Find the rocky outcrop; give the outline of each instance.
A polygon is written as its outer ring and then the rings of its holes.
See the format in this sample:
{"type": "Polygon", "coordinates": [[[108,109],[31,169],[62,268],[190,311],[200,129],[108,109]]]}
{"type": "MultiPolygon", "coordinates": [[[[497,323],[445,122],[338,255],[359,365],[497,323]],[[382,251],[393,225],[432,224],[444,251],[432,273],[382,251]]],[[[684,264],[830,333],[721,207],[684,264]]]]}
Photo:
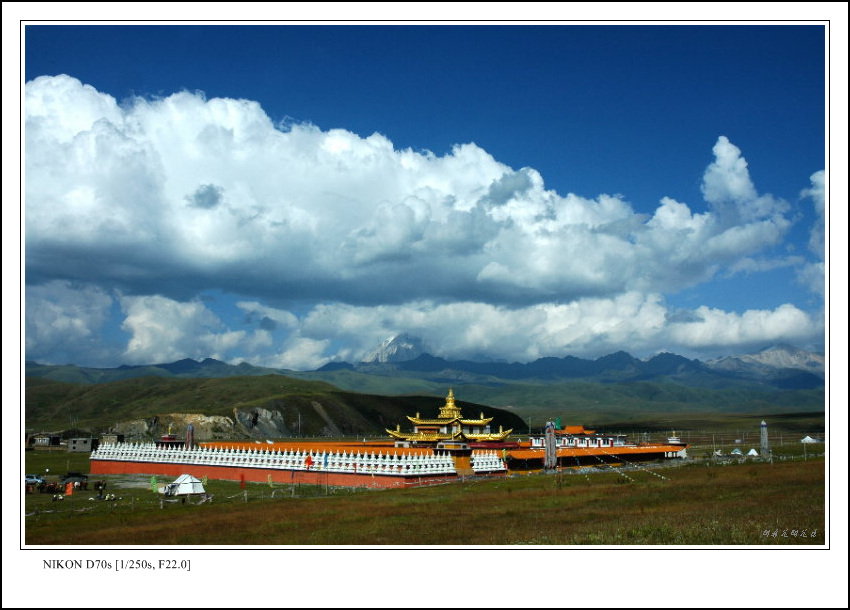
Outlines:
{"type": "Polygon", "coordinates": [[[292,435],[285,423],[283,414],[278,410],[271,410],[257,407],[249,409],[240,409],[234,408],[234,416],[237,429],[250,438],[273,438],[288,437],[292,435]]]}
{"type": "Polygon", "coordinates": [[[110,432],[122,435],[128,439],[141,439],[146,438],[152,435],[151,430],[152,428],[150,420],[138,419],[123,422],[119,422],[112,426],[109,431],[110,432]]]}
{"type": "Polygon", "coordinates": [[[823,377],[825,370],[825,360],[823,355],[803,350],[787,345],[780,345],[770,347],[753,354],[746,354],[733,357],[727,357],[708,361],[707,364],[714,369],[757,376],[769,376],[782,369],[797,369],[823,377]]]}
{"type": "MultiPolygon", "coordinates": [[[[192,413],[178,413],[162,414],[146,419],[140,419],[120,422],[111,427],[111,432],[122,434],[128,439],[149,440],[158,438],[169,431],[180,439],[184,436],[189,425],[193,424],[195,440],[200,442],[214,440],[229,440],[242,438],[267,439],[289,437],[293,435],[293,431],[286,425],[284,415],[281,410],[258,407],[233,409],[233,417],[207,415],[192,413]]],[[[319,404],[314,402],[313,407],[326,423],[327,434],[340,432],[319,404]]]]}
{"type": "Polygon", "coordinates": [[[234,438],[235,428],[233,419],[223,416],[210,416],[202,414],[188,413],[174,413],[155,416],[147,419],[132,420],[118,423],[111,427],[111,431],[123,435],[128,439],[147,439],[156,438],[167,432],[170,428],[171,432],[179,437],[184,436],[189,424],[193,424],[195,441],[204,441],[234,438]]]}
{"type": "Polygon", "coordinates": [[[333,436],[337,437],[342,436],[342,433],[338,427],[328,414],[322,405],[316,401],[312,401],[311,404],[315,411],[322,419],[326,425],[323,428],[321,434],[324,436],[333,436]]]}

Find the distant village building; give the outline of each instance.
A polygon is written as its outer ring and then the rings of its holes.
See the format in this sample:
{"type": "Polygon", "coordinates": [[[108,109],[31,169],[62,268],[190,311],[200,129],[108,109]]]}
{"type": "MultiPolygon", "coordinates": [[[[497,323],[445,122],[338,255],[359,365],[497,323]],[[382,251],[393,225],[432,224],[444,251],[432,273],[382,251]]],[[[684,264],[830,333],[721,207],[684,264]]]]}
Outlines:
{"type": "Polygon", "coordinates": [[[70,452],[90,452],[97,448],[99,443],[98,439],[90,438],[72,438],[67,441],[67,450],[70,452]]]}
{"type": "Polygon", "coordinates": [[[125,435],[116,433],[108,433],[106,434],[102,434],[101,437],[100,442],[103,443],[113,444],[125,441],[125,435]]]}
{"type": "Polygon", "coordinates": [[[33,446],[37,448],[46,447],[58,447],[60,444],[60,435],[43,434],[39,434],[32,437],[32,442],[33,446]]]}

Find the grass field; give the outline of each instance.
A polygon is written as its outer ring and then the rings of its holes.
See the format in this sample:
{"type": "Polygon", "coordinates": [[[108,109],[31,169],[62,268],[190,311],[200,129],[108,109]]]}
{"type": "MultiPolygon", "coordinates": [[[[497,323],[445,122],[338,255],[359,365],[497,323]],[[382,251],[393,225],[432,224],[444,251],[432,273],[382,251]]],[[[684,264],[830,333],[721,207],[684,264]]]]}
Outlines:
{"type": "MultiPolygon", "coordinates": [[[[147,477],[108,477],[108,490],[122,499],[112,502],[89,500],[96,492],[83,490],[57,503],[47,494],[27,494],[24,500],[26,545],[618,545],[825,545],[824,458],[717,465],[707,460],[671,468],[651,464],[622,474],[610,471],[548,475],[523,475],[504,479],[470,480],[433,487],[402,490],[362,491],[306,486],[248,484],[243,491],[237,482],[209,481],[206,489],[215,496],[212,503],[160,505],[159,496],[146,489],[147,477]]],[[[27,472],[87,470],[86,454],[26,452],[27,472]]]]}

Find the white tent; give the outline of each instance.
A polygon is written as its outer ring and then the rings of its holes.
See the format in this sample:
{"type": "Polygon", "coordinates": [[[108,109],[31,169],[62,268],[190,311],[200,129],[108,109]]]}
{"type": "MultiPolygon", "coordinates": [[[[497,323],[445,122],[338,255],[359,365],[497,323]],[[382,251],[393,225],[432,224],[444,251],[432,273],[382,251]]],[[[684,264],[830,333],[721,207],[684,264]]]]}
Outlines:
{"type": "Polygon", "coordinates": [[[750,451],[746,454],[749,456],[759,456],[758,452],[753,448],[749,450],[750,451]]]}
{"type": "Polygon", "coordinates": [[[188,474],[182,474],[175,481],[161,488],[161,492],[168,496],[177,496],[197,494],[204,494],[205,490],[200,480],[188,474]]]}
{"type": "Polygon", "coordinates": [[[813,438],[809,436],[807,436],[800,440],[801,443],[808,443],[806,444],[813,443],[819,443],[823,441],[821,441],[813,438]]]}
{"type": "Polygon", "coordinates": [[[738,448],[736,448],[731,451],[732,456],[733,455],[743,455],[742,451],[738,448]]]}

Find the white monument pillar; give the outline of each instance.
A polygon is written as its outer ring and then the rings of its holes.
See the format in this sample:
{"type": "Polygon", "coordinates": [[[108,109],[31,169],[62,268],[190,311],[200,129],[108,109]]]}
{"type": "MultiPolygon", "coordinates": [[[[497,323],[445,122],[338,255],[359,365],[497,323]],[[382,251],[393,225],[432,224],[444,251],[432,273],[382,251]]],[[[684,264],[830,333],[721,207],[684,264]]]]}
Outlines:
{"type": "Polygon", "coordinates": [[[761,456],[766,459],[770,458],[770,452],[768,438],[767,426],[766,421],[762,420],[760,427],[760,434],[761,456]]]}

